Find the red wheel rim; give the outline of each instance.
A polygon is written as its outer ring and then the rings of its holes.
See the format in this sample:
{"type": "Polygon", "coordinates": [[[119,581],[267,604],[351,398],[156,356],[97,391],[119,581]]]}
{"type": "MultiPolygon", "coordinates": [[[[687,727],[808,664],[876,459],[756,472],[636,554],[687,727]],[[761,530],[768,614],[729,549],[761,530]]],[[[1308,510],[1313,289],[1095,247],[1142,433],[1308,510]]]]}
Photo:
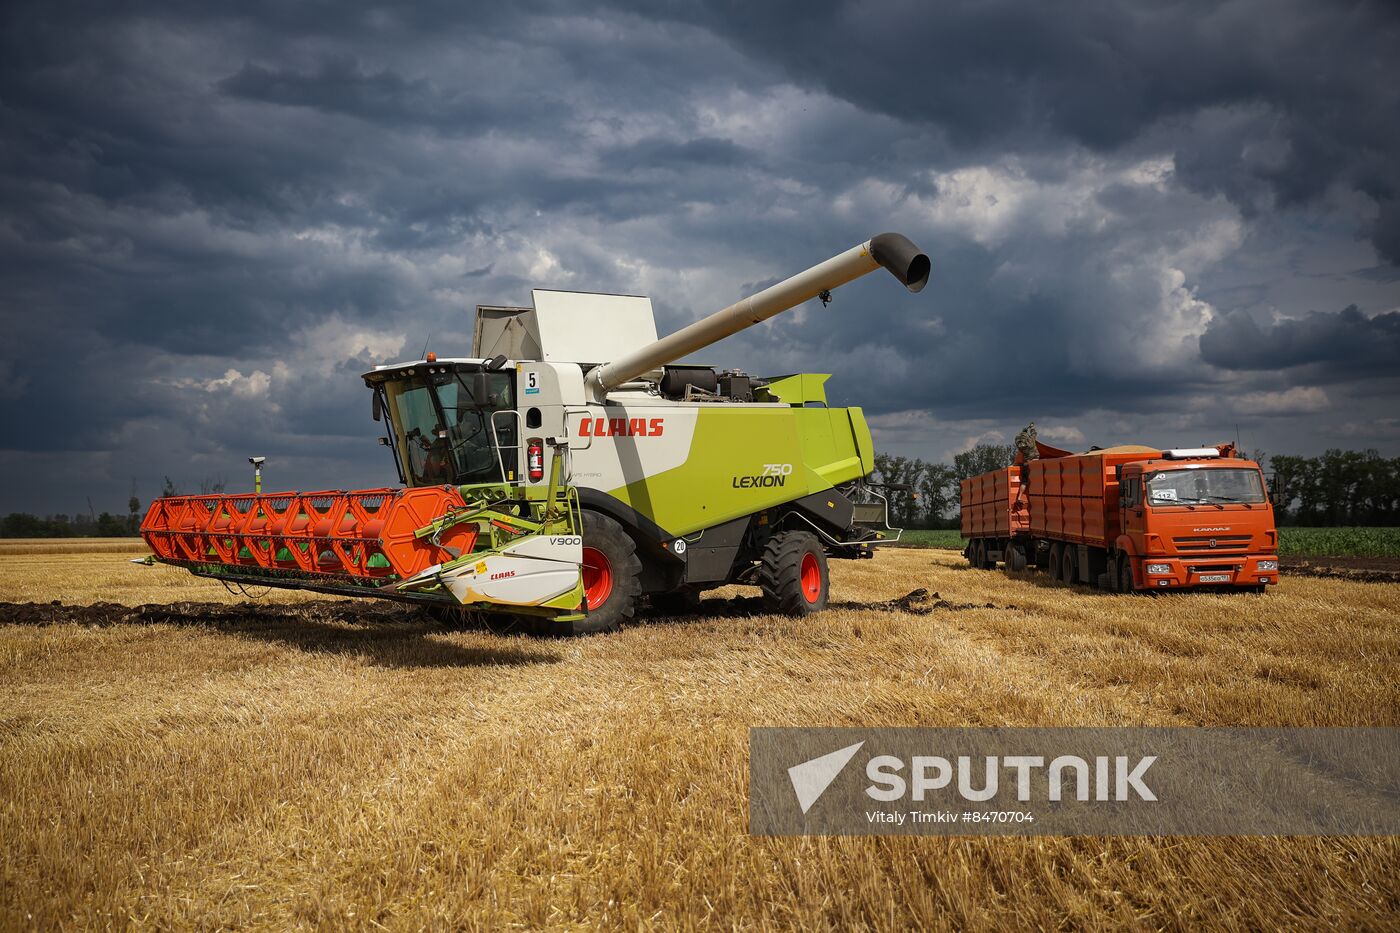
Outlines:
{"type": "Polygon", "coordinates": [[[595,610],[606,602],[613,590],[613,576],[608,559],[599,549],[585,546],[582,550],[582,580],[585,592],[586,607],[590,610],[595,610]]]}
{"type": "Polygon", "coordinates": [[[815,603],[819,600],[821,591],[821,570],[816,556],[810,552],[803,555],[801,566],[801,587],[804,596],[809,603],[815,603]]]}

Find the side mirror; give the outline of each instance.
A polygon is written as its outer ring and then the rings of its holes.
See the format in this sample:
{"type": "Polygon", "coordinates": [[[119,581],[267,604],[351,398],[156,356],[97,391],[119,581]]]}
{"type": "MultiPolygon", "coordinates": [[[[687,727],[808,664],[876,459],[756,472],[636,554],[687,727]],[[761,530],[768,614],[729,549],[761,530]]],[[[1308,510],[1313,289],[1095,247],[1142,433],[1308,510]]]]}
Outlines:
{"type": "Polygon", "coordinates": [[[473,375],[472,391],[476,405],[484,405],[487,401],[489,393],[489,383],[486,374],[482,372],[478,372],[473,375]]]}
{"type": "Polygon", "coordinates": [[[382,400],[379,391],[375,390],[372,396],[372,417],[375,422],[381,422],[383,415],[382,400]]]}

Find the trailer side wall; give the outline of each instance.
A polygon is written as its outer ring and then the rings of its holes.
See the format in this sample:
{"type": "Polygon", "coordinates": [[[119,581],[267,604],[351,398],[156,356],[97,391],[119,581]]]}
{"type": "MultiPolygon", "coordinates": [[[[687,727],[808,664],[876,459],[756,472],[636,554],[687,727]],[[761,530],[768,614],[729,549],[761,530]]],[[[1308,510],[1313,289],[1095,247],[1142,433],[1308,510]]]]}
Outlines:
{"type": "Polygon", "coordinates": [[[960,485],[961,499],[961,534],[965,537],[985,537],[1006,538],[1030,530],[1029,509],[1021,479],[1020,467],[1008,467],[963,480],[960,485]]]}
{"type": "Polygon", "coordinates": [[[1118,466],[1145,458],[1142,452],[1094,452],[1057,458],[1032,460],[1028,466],[1028,493],[1032,505],[1030,530],[1036,537],[1109,548],[1120,534],[1118,466]]]}

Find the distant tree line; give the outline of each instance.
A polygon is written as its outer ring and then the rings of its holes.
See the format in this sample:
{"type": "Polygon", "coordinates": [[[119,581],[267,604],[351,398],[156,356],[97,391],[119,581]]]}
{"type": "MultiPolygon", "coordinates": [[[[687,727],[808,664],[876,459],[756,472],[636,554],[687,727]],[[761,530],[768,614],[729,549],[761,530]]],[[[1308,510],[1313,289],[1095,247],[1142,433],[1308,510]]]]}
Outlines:
{"type": "MultiPolygon", "coordinates": [[[[28,513],[11,513],[0,518],[0,538],[124,537],[138,535],[142,516],[141,505],[134,484],[127,505],[127,513],[123,515],[106,512],[94,513],[89,502],[89,513],[47,515],[42,517],[28,513]]],[[[219,476],[201,480],[200,495],[223,493],[226,481],[219,476]]],[[[182,495],[182,490],[167,475],[160,496],[182,495]]]]}
{"type": "Polygon", "coordinates": [[[887,490],[891,523],[897,527],[914,528],[957,527],[961,480],[1010,465],[1015,457],[1015,446],[1007,445],[979,444],[969,450],[956,454],[951,465],[944,463],[880,453],[876,453],[874,481],[893,487],[887,490]]]}
{"type": "Polygon", "coordinates": [[[97,515],[79,514],[72,515],[58,514],[41,517],[26,513],[11,513],[0,519],[0,538],[118,537],[135,535],[139,526],[139,518],[131,515],[114,515],[105,511],[97,515]]]}
{"type": "MultiPolygon", "coordinates": [[[[1332,449],[1317,457],[1271,455],[1257,450],[1250,456],[1262,465],[1270,479],[1271,496],[1279,523],[1307,526],[1376,525],[1400,525],[1400,458],[1382,458],[1376,450],[1352,451],[1332,449]]],[[[890,521],[895,526],[913,528],[958,527],[960,480],[1012,464],[1015,446],[980,444],[954,456],[952,464],[877,453],[874,482],[889,484],[890,521]]]]}
{"type": "MultiPolygon", "coordinates": [[[[1251,456],[1270,473],[1271,497],[1280,523],[1308,526],[1365,525],[1400,525],[1400,458],[1382,458],[1376,450],[1352,451],[1332,449],[1317,457],[1271,455],[1256,450],[1251,456]]],[[[954,456],[951,464],[877,452],[873,481],[889,485],[890,522],[898,527],[917,528],[958,527],[959,485],[962,479],[1011,465],[1016,451],[1013,445],[979,444],[954,456]]],[[[119,537],[139,534],[140,503],[133,491],[125,516],[111,513],[39,516],[15,512],[0,518],[0,538],[56,537],[119,537]]],[[[226,484],[220,476],[200,481],[200,494],[222,493],[226,484]]],[[[182,493],[167,476],[161,495],[177,495],[182,493]]]]}
{"type": "Polygon", "coordinates": [[[1317,457],[1274,455],[1268,458],[1268,470],[1272,473],[1271,494],[1279,522],[1305,526],[1368,525],[1400,525],[1400,458],[1383,458],[1376,450],[1354,451],[1331,449],[1317,457]]]}

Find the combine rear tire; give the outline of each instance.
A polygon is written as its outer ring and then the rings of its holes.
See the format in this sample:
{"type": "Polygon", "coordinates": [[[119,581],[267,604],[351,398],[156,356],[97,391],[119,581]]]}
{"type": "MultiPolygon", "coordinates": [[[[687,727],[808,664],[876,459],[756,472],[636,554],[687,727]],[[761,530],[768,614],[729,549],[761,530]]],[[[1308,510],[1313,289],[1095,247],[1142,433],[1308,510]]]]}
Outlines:
{"type": "Polygon", "coordinates": [[[790,531],[775,534],[766,545],[757,576],[763,594],[765,607],[771,611],[799,617],[822,611],[828,606],[829,580],[825,551],[815,535],[804,531],[790,531]]]}
{"type": "Polygon", "coordinates": [[[616,630],[621,625],[630,622],[636,613],[640,590],[641,561],[636,555],[634,542],[612,518],[585,509],[582,513],[583,547],[583,581],[588,618],[571,622],[544,622],[538,630],[563,635],[589,634],[616,630]]]}

